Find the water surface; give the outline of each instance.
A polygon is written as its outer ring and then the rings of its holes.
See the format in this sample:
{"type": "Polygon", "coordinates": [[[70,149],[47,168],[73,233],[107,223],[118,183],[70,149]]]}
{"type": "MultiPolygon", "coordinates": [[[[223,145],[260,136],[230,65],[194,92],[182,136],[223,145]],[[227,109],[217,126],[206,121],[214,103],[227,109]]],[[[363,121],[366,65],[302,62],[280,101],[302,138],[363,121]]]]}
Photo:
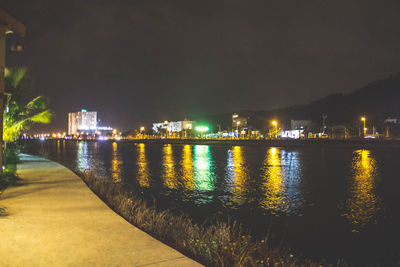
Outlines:
{"type": "Polygon", "coordinates": [[[398,191],[400,184],[398,172],[400,165],[399,148],[391,148],[362,150],[349,148],[286,148],[261,146],[250,146],[143,144],[108,142],[62,141],[31,142],[24,147],[27,152],[45,155],[74,169],[83,171],[89,169],[117,183],[122,183],[131,190],[162,209],[167,208],[178,213],[183,212],[188,213],[198,222],[211,221],[216,218],[224,219],[233,218],[245,224],[255,236],[259,237],[272,232],[277,243],[290,247],[297,253],[307,257],[324,258],[332,260],[341,256],[358,265],[374,264],[395,265],[400,257],[400,231],[398,227],[400,220],[399,208],[400,198],[398,191]]]}

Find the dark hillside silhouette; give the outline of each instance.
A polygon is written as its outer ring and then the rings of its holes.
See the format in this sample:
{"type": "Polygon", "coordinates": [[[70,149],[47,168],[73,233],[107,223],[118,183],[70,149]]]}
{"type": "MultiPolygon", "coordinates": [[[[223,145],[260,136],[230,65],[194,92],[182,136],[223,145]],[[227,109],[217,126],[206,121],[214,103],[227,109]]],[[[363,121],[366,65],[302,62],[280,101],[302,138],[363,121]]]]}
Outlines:
{"type": "MultiPolygon", "coordinates": [[[[325,114],[328,116],[326,121],[328,125],[333,125],[340,124],[352,126],[359,124],[360,118],[364,113],[367,116],[368,122],[380,126],[387,117],[400,118],[400,74],[396,74],[384,79],[374,81],[363,87],[349,94],[333,94],[305,105],[297,105],[279,109],[263,111],[236,111],[243,116],[250,117],[250,123],[254,128],[263,129],[270,127],[270,120],[277,119],[288,127],[291,119],[299,120],[306,119],[311,119],[317,126],[322,126],[322,115],[325,114]]],[[[216,127],[220,124],[222,128],[226,129],[231,127],[231,116],[234,112],[203,117],[194,119],[205,121],[216,127]]]]}

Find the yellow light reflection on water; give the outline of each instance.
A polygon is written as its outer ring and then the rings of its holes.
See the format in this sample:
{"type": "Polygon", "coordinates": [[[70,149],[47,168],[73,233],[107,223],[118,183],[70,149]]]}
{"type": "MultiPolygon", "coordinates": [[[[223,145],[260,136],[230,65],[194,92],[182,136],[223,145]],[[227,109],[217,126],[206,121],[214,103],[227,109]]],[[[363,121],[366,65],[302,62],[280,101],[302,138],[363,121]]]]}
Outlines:
{"type": "Polygon", "coordinates": [[[182,155],[182,163],[181,161],[182,169],[182,181],[183,187],[187,190],[191,191],[194,189],[193,172],[193,166],[192,147],[189,145],[185,145],[183,146],[182,155]]]}
{"type": "Polygon", "coordinates": [[[57,155],[60,155],[61,153],[60,140],[57,140],[57,155]]]}
{"type": "Polygon", "coordinates": [[[66,143],[64,139],[63,142],[61,143],[63,143],[62,148],[63,146],[62,150],[64,150],[62,152],[64,156],[66,153],[66,143]]]}
{"type": "Polygon", "coordinates": [[[285,176],[281,164],[281,160],[280,156],[281,152],[279,148],[271,147],[273,148],[268,149],[264,162],[264,166],[263,168],[264,172],[263,177],[265,181],[264,183],[265,191],[265,198],[261,204],[264,209],[271,210],[272,213],[279,212],[286,212],[288,208],[288,204],[285,199],[283,195],[285,188],[284,184],[285,176]]]}
{"type": "Polygon", "coordinates": [[[175,169],[175,162],[173,156],[173,152],[172,145],[168,144],[163,146],[163,175],[164,183],[168,188],[173,189],[177,188],[178,184],[177,177],[175,169]]]}
{"type": "Polygon", "coordinates": [[[246,186],[246,182],[248,179],[248,170],[244,158],[243,154],[242,147],[238,146],[234,146],[228,153],[228,167],[230,171],[230,176],[229,180],[233,181],[233,197],[234,195],[233,201],[239,204],[243,202],[245,198],[246,186]]]}
{"type": "Polygon", "coordinates": [[[140,187],[149,187],[149,169],[147,160],[146,155],[146,148],[145,144],[141,143],[137,145],[137,161],[138,171],[137,175],[140,187]]]}
{"type": "Polygon", "coordinates": [[[379,200],[375,193],[375,179],[377,171],[376,170],[377,168],[375,159],[371,156],[371,152],[368,150],[358,150],[354,152],[352,165],[353,177],[353,183],[351,189],[351,197],[346,202],[346,210],[343,215],[349,220],[354,227],[353,231],[357,231],[373,220],[377,212],[380,208],[379,204],[379,200]]]}
{"type": "Polygon", "coordinates": [[[194,169],[195,177],[194,181],[196,189],[200,191],[210,191],[214,190],[215,184],[214,186],[215,178],[213,171],[213,163],[210,148],[208,145],[196,145],[194,148],[194,169]]]}
{"type": "Polygon", "coordinates": [[[121,182],[121,172],[122,162],[120,158],[120,156],[118,152],[118,144],[115,142],[113,142],[112,145],[113,150],[112,154],[111,167],[111,175],[115,183],[116,182],[121,182]]]}

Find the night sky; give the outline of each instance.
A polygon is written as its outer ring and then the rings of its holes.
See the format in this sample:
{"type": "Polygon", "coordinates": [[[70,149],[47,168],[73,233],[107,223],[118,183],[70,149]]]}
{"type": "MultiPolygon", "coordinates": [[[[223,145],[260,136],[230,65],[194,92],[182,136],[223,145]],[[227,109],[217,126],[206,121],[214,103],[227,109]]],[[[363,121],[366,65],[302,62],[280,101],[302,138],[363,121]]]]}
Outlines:
{"type": "Polygon", "coordinates": [[[350,92],[377,78],[383,78],[400,72],[400,0],[388,1],[291,1],[207,0],[197,1],[181,0],[103,1],[65,0],[0,0],[0,5],[25,22],[27,26],[24,53],[7,52],[7,66],[28,66],[33,76],[32,96],[42,94],[49,96],[51,100],[50,106],[57,116],[52,124],[39,130],[67,130],[67,113],[84,109],[97,111],[102,124],[126,130],[159,120],[188,118],[199,115],[238,111],[243,109],[266,110],[296,104],[306,103],[335,92],[350,92]]]}

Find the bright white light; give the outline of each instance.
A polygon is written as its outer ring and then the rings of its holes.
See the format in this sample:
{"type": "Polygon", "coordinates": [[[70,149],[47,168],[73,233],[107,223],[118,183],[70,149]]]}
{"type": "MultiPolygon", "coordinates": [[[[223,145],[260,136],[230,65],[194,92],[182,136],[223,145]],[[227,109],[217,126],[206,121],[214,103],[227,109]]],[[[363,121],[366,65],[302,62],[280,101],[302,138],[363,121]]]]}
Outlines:
{"type": "Polygon", "coordinates": [[[281,137],[284,138],[291,138],[296,139],[300,138],[300,135],[302,131],[298,130],[288,130],[286,131],[282,131],[281,133],[281,137]]]}

